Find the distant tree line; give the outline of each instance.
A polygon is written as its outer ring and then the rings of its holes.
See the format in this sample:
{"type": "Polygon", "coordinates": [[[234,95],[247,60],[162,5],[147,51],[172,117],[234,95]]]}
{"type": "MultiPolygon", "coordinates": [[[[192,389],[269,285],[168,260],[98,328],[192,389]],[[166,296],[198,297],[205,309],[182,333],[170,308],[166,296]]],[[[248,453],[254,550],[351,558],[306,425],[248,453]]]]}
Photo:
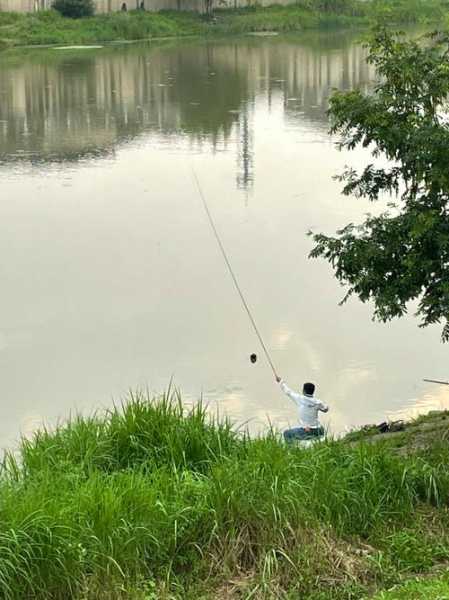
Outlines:
{"type": "Polygon", "coordinates": [[[94,15],[95,9],[93,0],[54,0],[53,4],[53,8],[61,14],[62,16],[70,18],[80,18],[94,15]]]}

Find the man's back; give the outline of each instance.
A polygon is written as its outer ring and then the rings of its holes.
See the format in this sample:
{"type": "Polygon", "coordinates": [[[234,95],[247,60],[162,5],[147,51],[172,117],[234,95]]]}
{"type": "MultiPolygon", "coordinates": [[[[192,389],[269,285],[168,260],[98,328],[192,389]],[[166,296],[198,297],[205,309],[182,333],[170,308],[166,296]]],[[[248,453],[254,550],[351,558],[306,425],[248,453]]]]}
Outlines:
{"type": "Polygon", "coordinates": [[[315,428],[320,427],[318,415],[319,412],[328,412],[328,407],[324,403],[310,395],[301,394],[292,390],[281,380],[280,384],[283,391],[294,401],[298,408],[299,420],[301,426],[307,428],[315,428]]]}

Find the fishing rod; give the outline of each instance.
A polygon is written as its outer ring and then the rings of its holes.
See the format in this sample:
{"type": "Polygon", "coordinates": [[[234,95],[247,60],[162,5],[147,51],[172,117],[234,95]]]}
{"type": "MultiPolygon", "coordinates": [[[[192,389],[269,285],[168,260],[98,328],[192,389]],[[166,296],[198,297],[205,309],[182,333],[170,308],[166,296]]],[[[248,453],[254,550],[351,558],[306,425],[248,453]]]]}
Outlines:
{"type": "MultiPolygon", "coordinates": [[[[207,216],[213,232],[226,264],[233,281],[235,287],[239,295],[245,310],[248,316],[271,368],[274,374],[276,379],[278,379],[278,375],[272,360],[265,344],[246,300],[239,284],[216,227],[207,203],[206,198],[202,190],[202,189],[197,175],[192,165],[192,174],[194,179],[207,216]]],[[[251,357],[251,362],[256,362],[256,355],[252,354],[251,357]]]]}
{"type": "Polygon", "coordinates": [[[423,381],[438,384],[445,385],[449,385],[449,382],[447,381],[442,381],[430,379],[423,379],[423,381]]]}

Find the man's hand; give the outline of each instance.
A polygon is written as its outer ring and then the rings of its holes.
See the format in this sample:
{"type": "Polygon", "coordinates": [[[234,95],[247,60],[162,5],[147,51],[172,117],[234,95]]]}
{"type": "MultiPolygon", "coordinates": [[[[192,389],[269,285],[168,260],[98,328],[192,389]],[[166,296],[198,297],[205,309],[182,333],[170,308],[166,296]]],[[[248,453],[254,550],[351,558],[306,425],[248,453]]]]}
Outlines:
{"type": "Polygon", "coordinates": [[[276,377],[276,382],[279,383],[281,382],[281,377],[277,376],[276,377]]]}

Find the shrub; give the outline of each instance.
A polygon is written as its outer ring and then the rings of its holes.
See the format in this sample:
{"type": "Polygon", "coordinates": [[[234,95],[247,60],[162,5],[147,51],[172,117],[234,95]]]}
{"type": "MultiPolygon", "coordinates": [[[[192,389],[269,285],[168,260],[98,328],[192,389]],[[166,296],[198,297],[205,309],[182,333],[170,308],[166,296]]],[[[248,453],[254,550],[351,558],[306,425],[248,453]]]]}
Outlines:
{"type": "Polygon", "coordinates": [[[62,16],[70,18],[78,18],[90,16],[94,15],[94,4],[93,0],[55,0],[53,4],[53,8],[61,14],[62,16]]]}

